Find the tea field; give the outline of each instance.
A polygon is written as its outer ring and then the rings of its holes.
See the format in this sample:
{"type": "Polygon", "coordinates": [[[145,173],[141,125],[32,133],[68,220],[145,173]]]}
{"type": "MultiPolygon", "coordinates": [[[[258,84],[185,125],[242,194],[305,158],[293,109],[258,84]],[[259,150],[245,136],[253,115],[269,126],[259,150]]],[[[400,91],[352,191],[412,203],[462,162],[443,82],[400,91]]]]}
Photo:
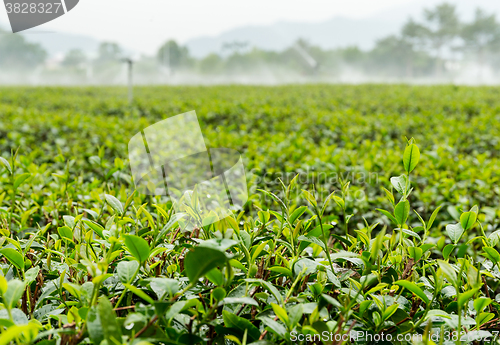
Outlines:
{"type": "Polygon", "coordinates": [[[136,87],[134,105],[128,105],[125,88],[0,88],[0,344],[371,344],[445,344],[500,343],[497,335],[500,328],[500,196],[500,87],[373,85],[292,85],[275,87],[237,86],[188,87],[136,87]],[[238,149],[244,161],[250,196],[242,211],[212,224],[199,226],[192,231],[182,228],[182,214],[173,212],[172,202],[166,197],[143,195],[135,190],[128,161],[127,142],[144,128],[163,119],[195,109],[208,147],[238,149]]]}

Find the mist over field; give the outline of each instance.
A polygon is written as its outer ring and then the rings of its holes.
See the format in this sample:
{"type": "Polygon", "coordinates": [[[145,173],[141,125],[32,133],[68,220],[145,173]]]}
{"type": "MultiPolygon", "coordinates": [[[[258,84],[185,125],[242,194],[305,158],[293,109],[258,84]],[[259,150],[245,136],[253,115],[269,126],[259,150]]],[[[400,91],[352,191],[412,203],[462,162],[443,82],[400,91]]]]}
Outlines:
{"type": "Polygon", "coordinates": [[[156,84],[180,85],[185,84],[257,84],[270,85],[296,83],[395,83],[428,84],[450,83],[472,85],[492,85],[500,83],[500,25],[494,12],[478,9],[466,19],[461,18],[456,5],[449,3],[443,3],[436,6],[422,9],[420,13],[399,22],[395,21],[382,25],[382,21],[354,20],[335,18],[322,24],[283,24],[265,27],[252,27],[235,30],[218,38],[201,38],[184,45],[169,39],[153,54],[140,53],[111,41],[100,42],[89,38],[64,34],[45,35],[24,35],[0,33],[0,84],[35,85],[125,85],[128,80],[128,67],[124,59],[133,60],[133,83],[141,85],[156,84]],[[328,36],[341,47],[328,48],[328,36]]]}

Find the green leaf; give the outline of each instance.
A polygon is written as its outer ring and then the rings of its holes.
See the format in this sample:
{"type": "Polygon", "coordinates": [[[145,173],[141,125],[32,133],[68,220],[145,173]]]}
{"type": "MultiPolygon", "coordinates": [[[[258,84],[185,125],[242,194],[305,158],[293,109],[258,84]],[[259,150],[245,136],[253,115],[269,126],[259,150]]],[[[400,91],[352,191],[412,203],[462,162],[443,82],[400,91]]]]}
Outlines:
{"type": "Polygon", "coordinates": [[[259,189],[257,190],[269,196],[276,201],[281,208],[284,213],[287,209],[286,205],[285,205],[281,199],[271,192],[259,189]]]}
{"type": "Polygon", "coordinates": [[[337,277],[334,272],[330,271],[332,270],[328,268],[326,270],[328,280],[337,287],[341,288],[341,283],[339,279],[337,277]]]}
{"type": "Polygon", "coordinates": [[[473,306],[474,304],[474,309],[479,313],[483,311],[492,301],[490,298],[486,298],[483,297],[475,299],[473,306]]]}
{"type": "Polygon", "coordinates": [[[184,213],[176,213],[172,215],[167,223],[162,229],[157,236],[155,240],[156,241],[164,237],[165,234],[170,231],[171,228],[180,220],[187,215],[184,213]]]}
{"type": "Polygon", "coordinates": [[[478,290],[479,289],[472,289],[462,293],[460,293],[458,297],[457,302],[461,307],[465,306],[469,299],[473,297],[474,295],[478,290]]]}
{"type": "Polygon", "coordinates": [[[456,247],[454,244],[449,244],[444,247],[442,253],[443,251],[443,258],[447,260],[452,252],[456,247]]]}
{"type": "Polygon", "coordinates": [[[470,229],[475,224],[477,217],[477,213],[473,212],[464,212],[460,217],[460,222],[463,229],[466,230],[470,229]]]}
{"type": "Polygon", "coordinates": [[[122,337],[121,328],[117,321],[116,315],[110,302],[105,296],[101,296],[97,307],[100,319],[104,322],[102,322],[102,328],[104,336],[108,344],[122,344],[122,337]]]}
{"type": "MultiPolygon", "coordinates": [[[[33,323],[23,325],[14,325],[10,327],[1,333],[0,338],[0,345],[9,345],[13,343],[12,341],[19,338],[20,335],[24,333],[29,334],[37,334],[40,325],[33,323]]],[[[21,344],[17,342],[17,340],[16,343],[21,344]]]]}
{"type": "Polygon", "coordinates": [[[258,217],[262,224],[267,224],[269,222],[270,218],[270,213],[266,211],[258,211],[258,217]]]}
{"type": "Polygon", "coordinates": [[[285,275],[291,278],[293,278],[293,273],[290,269],[280,266],[273,266],[268,269],[272,272],[274,272],[285,275]]]}
{"type": "Polygon", "coordinates": [[[93,344],[100,344],[104,340],[104,336],[103,323],[100,318],[97,306],[91,306],[87,313],[87,321],[86,323],[90,339],[93,344]]]}
{"type": "Polygon", "coordinates": [[[15,187],[13,188],[17,190],[19,186],[20,186],[32,175],[29,173],[23,173],[16,178],[13,186],[15,187]]]}
{"type": "Polygon", "coordinates": [[[398,304],[394,304],[390,306],[383,312],[382,316],[382,320],[384,320],[384,321],[391,317],[396,311],[398,308],[398,304]]]}
{"type": "Polygon", "coordinates": [[[199,243],[199,246],[202,247],[212,248],[223,252],[230,248],[231,247],[237,245],[238,243],[237,241],[228,239],[221,239],[215,238],[217,239],[210,239],[199,243]]]}
{"type": "Polygon", "coordinates": [[[30,285],[33,281],[35,281],[40,271],[40,268],[37,266],[31,268],[25,272],[25,281],[26,285],[30,285]]]}
{"type": "Polygon", "coordinates": [[[442,310],[436,309],[431,309],[433,310],[429,310],[429,311],[426,316],[425,315],[424,321],[430,318],[435,317],[439,317],[449,319],[451,319],[450,315],[446,312],[442,310]]]}
{"type": "Polygon", "coordinates": [[[496,246],[500,241],[500,230],[496,230],[488,236],[488,238],[491,242],[492,247],[493,246],[496,246]]]}
{"type": "Polygon", "coordinates": [[[77,298],[80,299],[82,290],[81,286],[73,283],[63,283],[63,287],[72,295],[77,298]]]}
{"type": "Polygon", "coordinates": [[[222,286],[224,283],[224,278],[223,274],[221,270],[217,268],[214,268],[205,274],[205,277],[212,283],[217,286],[222,286]]]}
{"type": "Polygon", "coordinates": [[[339,259],[354,258],[358,258],[360,255],[357,253],[346,251],[340,251],[336,253],[330,255],[331,260],[334,261],[339,259]]]}
{"type": "Polygon", "coordinates": [[[247,331],[248,336],[252,342],[258,340],[260,336],[260,330],[249,321],[248,320],[231,313],[223,309],[222,313],[225,327],[231,328],[237,330],[242,335],[247,331]]]}
{"type": "Polygon", "coordinates": [[[1,157],[0,158],[0,164],[1,164],[8,170],[11,175],[12,173],[12,169],[10,164],[5,158],[1,157]]]}
{"type": "Polygon", "coordinates": [[[226,292],[224,288],[220,287],[217,287],[212,291],[212,295],[214,299],[218,302],[222,301],[226,296],[226,292]]]}
{"type": "Polygon", "coordinates": [[[298,208],[290,215],[290,219],[289,219],[291,224],[294,224],[297,219],[307,210],[307,206],[302,206],[298,208]]]}
{"type": "Polygon", "coordinates": [[[416,295],[421,299],[427,304],[429,303],[429,300],[422,289],[415,284],[409,281],[405,280],[400,280],[393,283],[396,285],[401,286],[407,289],[416,295]]]}
{"type": "Polygon", "coordinates": [[[306,190],[302,190],[303,193],[306,199],[312,206],[316,208],[317,206],[317,202],[314,196],[310,192],[306,190]]]}
{"type": "Polygon", "coordinates": [[[122,283],[131,283],[132,280],[139,267],[139,262],[135,261],[122,261],[118,263],[117,268],[117,274],[119,278],[122,283]]]}
{"type": "Polygon", "coordinates": [[[413,261],[419,261],[422,256],[423,252],[421,248],[417,247],[408,247],[408,251],[411,258],[415,260],[413,261]]]}
{"type": "Polygon", "coordinates": [[[0,253],[2,253],[7,259],[7,260],[17,268],[22,271],[24,271],[24,259],[22,254],[21,254],[16,250],[12,248],[5,248],[1,250],[0,249],[0,253]]]}
{"type": "Polygon", "coordinates": [[[420,156],[420,152],[418,148],[415,144],[409,144],[405,149],[403,157],[403,162],[404,168],[407,173],[409,173],[415,168],[418,163],[420,156]]]}
{"type": "Polygon", "coordinates": [[[4,304],[6,308],[11,309],[16,306],[17,302],[18,303],[22,296],[25,290],[25,283],[17,279],[13,279],[8,282],[8,286],[7,291],[3,294],[3,298],[4,304]]]}
{"type": "Polygon", "coordinates": [[[274,303],[271,303],[272,308],[274,312],[278,317],[281,321],[287,325],[289,324],[289,319],[286,310],[280,306],[274,303]]]}
{"type": "Polygon", "coordinates": [[[292,329],[299,323],[302,318],[304,312],[303,309],[303,304],[299,303],[287,308],[287,313],[289,317],[289,321],[288,325],[290,329],[292,329]]]}
{"type": "Polygon", "coordinates": [[[298,240],[301,241],[311,243],[313,243],[319,246],[325,251],[326,251],[325,244],[321,240],[316,237],[311,236],[307,235],[302,235],[298,237],[298,240]]]}
{"type": "Polygon", "coordinates": [[[391,203],[393,205],[395,204],[395,200],[393,194],[393,193],[386,189],[387,188],[382,187],[384,191],[385,192],[388,199],[391,203]]]}
{"type": "Polygon", "coordinates": [[[105,194],[105,198],[107,203],[111,206],[114,211],[120,215],[123,215],[124,211],[122,203],[115,197],[111,195],[107,194],[105,194]]]}
{"type": "Polygon", "coordinates": [[[496,264],[496,263],[500,262],[500,255],[497,250],[491,247],[484,246],[483,249],[484,250],[487,257],[496,264]]]}
{"type": "Polygon", "coordinates": [[[198,246],[191,251],[189,251],[186,255],[184,262],[185,271],[191,283],[196,282],[199,278],[203,276],[215,267],[224,265],[228,259],[226,255],[223,251],[208,247],[202,247],[198,246]]]}
{"type": "Polygon", "coordinates": [[[83,222],[97,234],[100,236],[98,237],[104,238],[104,237],[102,233],[104,229],[102,226],[93,221],[84,219],[83,222]]]}
{"type": "Polygon", "coordinates": [[[495,314],[486,312],[482,313],[480,313],[476,318],[476,323],[477,327],[479,327],[488,322],[492,320],[495,316],[495,314]]]}
{"type": "Polygon", "coordinates": [[[405,193],[407,182],[407,176],[405,175],[401,175],[397,177],[392,177],[391,176],[390,181],[393,186],[401,195],[405,195],[405,193]]]}
{"type": "Polygon", "coordinates": [[[282,338],[286,338],[286,328],[281,324],[269,317],[263,316],[259,317],[259,318],[271,331],[275,333],[282,338]]]}
{"type": "Polygon", "coordinates": [[[69,241],[73,241],[73,233],[71,229],[68,226],[58,227],[58,232],[61,238],[71,240],[69,241]]]}
{"type": "Polygon", "coordinates": [[[283,302],[283,298],[276,287],[272,284],[269,282],[265,281],[261,279],[248,278],[244,280],[247,282],[256,283],[257,283],[269,290],[280,304],[283,302]]]}
{"type": "Polygon", "coordinates": [[[345,203],[343,199],[337,196],[333,195],[332,197],[336,204],[342,209],[346,208],[345,207],[345,203]]]}
{"type": "Polygon", "coordinates": [[[427,224],[427,225],[426,229],[429,230],[432,226],[436,218],[439,211],[442,207],[442,205],[441,205],[435,209],[430,218],[427,224]]]}
{"type": "MultiPolygon", "coordinates": [[[[339,301],[331,296],[330,296],[326,294],[321,294],[321,298],[327,303],[332,305],[338,308],[342,308],[342,306],[339,301]]],[[[372,300],[371,302],[373,302],[372,300]]]]}
{"type": "Polygon", "coordinates": [[[362,316],[363,316],[364,312],[373,304],[373,300],[365,300],[359,304],[359,315],[362,316]]]}
{"type": "Polygon", "coordinates": [[[451,283],[456,287],[457,287],[458,283],[457,276],[456,272],[450,264],[442,260],[437,259],[437,261],[441,269],[446,277],[449,281],[451,283]]]}
{"type": "Polygon", "coordinates": [[[398,225],[402,225],[405,224],[407,219],[408,219],[410,208],[410,204],[408,200],[406,200],[399,202],[396,206],[394,212],[394,216],[396,220],[398,225]]]}
{"type": "Polygon", "coordinates": [[[148,242],[142,238],[134,235],[125,235],[124,237],[126,245],[129,251],[140,263],[144,263],[148,259],[150,252],[150,248],[148,242]]]}
{"type": "Polygon", "coordinates": [[[415,237],[419,240],[421,240],[421,238],[419,234],[413,231],[406,229],[402,229],[402,232],[410,236],[415,237]]]}
{"type": "Polygon", "coordinates": [[[123,285],[126,287],[135,294],[144,300],[151,304],[154,304],[154,300],[148,295],[143,291],[138,288],[137,287],[130,284],[124,283],[123,285]]]}
{"type": "Polygon", "coordinates": [[[100,225],[92,221],[88,220],[83,220],[83,222],[97,234],[102,238],[103,238],[103,232],[104,228],[100,225]]]}
{"type": "Polygon", "coordinates": [[[375,209],[378,211],[382,213],[386,216],[392,221],[393,221],[394,224],[399,225],[400,225],[396,219],[391,213],[386,210],[380,209],[375,209]]]}
{"type": "Polygon", "coordinates": [[[167,294],[172,298],[179,290],[179,283],[176,279],[164,278],[152,278],[150,281],[150,287],[155,293],[158,297],[158,299],[162,299],[167,294]]]}
{"type": "Polygon", "coordinates": [[[248,297],[226,297],[218,304],[220,305],[233,304],[243,304],[250,305],[259,306],[258,302],[252,298],[248,297]]]}
{"type": "Polygon", "coordinates": [[[461,224],[459,223],[455,223],[457,224],[450,224],[446,226],[446,231],[451,240],[456,244],[459,240],[464,232],[464,229],[463,229],[461,224]]]}

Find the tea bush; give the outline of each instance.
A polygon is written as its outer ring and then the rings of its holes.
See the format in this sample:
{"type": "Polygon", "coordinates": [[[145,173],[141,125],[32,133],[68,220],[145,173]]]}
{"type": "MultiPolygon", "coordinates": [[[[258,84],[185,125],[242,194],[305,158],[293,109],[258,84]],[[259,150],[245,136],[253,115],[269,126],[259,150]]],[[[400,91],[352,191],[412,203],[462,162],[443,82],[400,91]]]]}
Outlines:
{"type": "Polygon", "coordinates": [[[213,344],[370,343],[384,338],[388,344],[424,343],[469,343],[483,341],[498,343],[500,292],[498,209],[498,89],[445,86],[425,87],[374,85],[352,86],[307,85],[266,88],[237,86],[137,88],[135,106],[128,107],[121,88],[26,88],[0,90],[0,223],[1,238],[0,313],[0,343],[36,344],[213,344]],[[231,147],[243,152],[252,196],[241,213],[189,232],[178,226],[183,214],[175,213],[168,198],[145,196],[134,191],[127,159],[127,141],[143,128],[166,117],[195,109],[198,114],[209,147],[231,147]]]}

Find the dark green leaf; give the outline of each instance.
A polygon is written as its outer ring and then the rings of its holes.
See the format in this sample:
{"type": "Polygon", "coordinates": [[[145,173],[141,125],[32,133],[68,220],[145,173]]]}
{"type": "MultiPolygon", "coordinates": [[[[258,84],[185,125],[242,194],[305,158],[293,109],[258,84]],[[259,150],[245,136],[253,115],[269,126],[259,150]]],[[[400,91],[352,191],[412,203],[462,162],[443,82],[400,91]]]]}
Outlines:
{"type": "Polygon", "coordinates": [[[186,274],[191,282],[196,282],[199,278],[203,276],[215,267],[224,265],[228,259],[226,255],[223,251],[208,247],[202,247],[198,246],[191,251],[187,253],[184,261],[184,265],[186,274]]]}
{"type": "Polygon", "coordinates": [[[149,257],[150,252],[150,248],[148,242],[142,238],[134,235],[125,235],[124,237],[126,246],[131,254],[141,263],[145,262],[149,257]]]}

